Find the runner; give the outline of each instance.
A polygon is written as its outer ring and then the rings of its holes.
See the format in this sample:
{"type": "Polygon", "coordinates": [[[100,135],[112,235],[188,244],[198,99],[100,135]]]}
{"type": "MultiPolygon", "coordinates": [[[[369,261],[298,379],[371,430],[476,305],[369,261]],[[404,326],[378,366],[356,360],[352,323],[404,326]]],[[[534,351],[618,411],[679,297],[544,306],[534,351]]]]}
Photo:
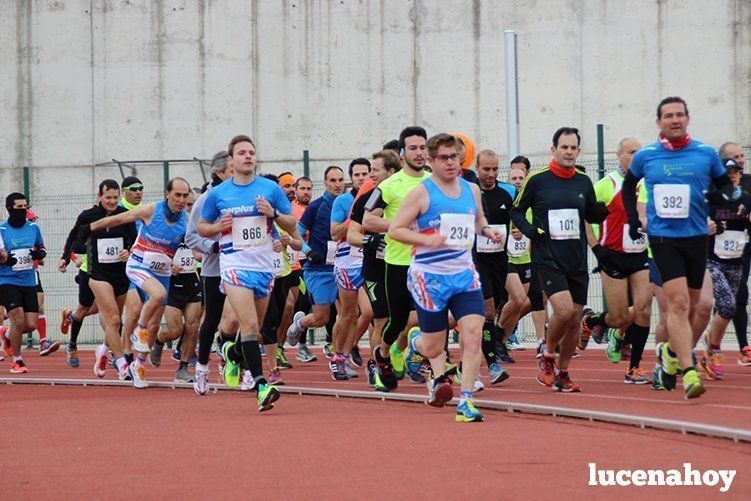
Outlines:
{"type": "Polygon", "coordinates": [[[220,233],[220,260],[221,284],[233,309],[237,312],[240,325],[239,343],[227,342],[222,348],[225,361],[224,377],[229,386],[238,384],[240,363],[244,361],[246,368],[253,374],[259,412],[270,410],[280,395],[278,391],[269,385],[264,377],[259,341],[260,327],[267,308],[274,277],[270,272],[273,268],[272,220],[294,238],[299,238],[289,201],[276,183],[255,175],[256,165],[256,148],[250,137],[239,134],[230,141],[228,149],[229,158],[232,163],[233,175],[231,179],[209,191],[197,226],[198,233],[207,239],[220,233]]]}
{"type": "MultiPolygon", "coordinates": [[[[88,238],[89,234],[139,221],[143,222],[126,264],[126,275],[135,287],[139,300],[126,304],[126,317],[137,318],[137,323],[131,337],[131,344],[137,355],[130,367],[134,388],[147,388],[145,362],[157,333],[155,329],[151,335],[147,326],[158,325],[161,318],[167,301],[172,263],[176,250],[184,239],[187,216],[184,210],[186,202],[190,195],[190,188],[186,180],[178,177],[170,180],[165,188],[165,199],[155,204],[141,205],[133,209],[80,226],[79,231],[80,238],[88,238]]],[[[92,280],[89,281],[96,296],[97,291],[92,280]]],[[[107,355],[100,350],[96,356],[101,357],[107,355]]],[[[104,305],[100,302],[99,306],[104,312],[104,305]]]]}
{"type": "Polygon", "coordinates": [[[632,348],[628,370],[625,375],[625,383],[638,384],[647,384],[651,382],[647,373],[639,367],[642,355],[649,333],[652,293],[649,283],[649,270],[646,237],[633,242],[629,235],[627,219],[622,199],[621,188],[624,176],[628,172],[633,155],[642,147],[635,138],[625,138],[619,141],[616,155],[620,167],[595,183],[594,188],[597,200],[607,205],[610,213],[600,227],[598,239],[588,226],[587,236],[593,252],[597,258],[607,309],[602,313],[585,315],[582,321],[582,335],[578,348],[584,349],[593,330],[607,331],[612,328],[606,353],[611,362],[620,362],[622,345],[631,344],[632,348]],[[629,299],[633,304],[633,308],[629,310],[629,299]]]}
{"type": "Polygon", "coordinates": [[[482,357],[481,342],[485,309],[479,277],[473,264],[471,251],[476,233],[497,244],[502,241],[503,235],[489,226],[484,216],[478,187],[459,178],[460,167],[456,138],[447,134],[437,134],[427,142],[428,156],[434,173],[408,193],[390,225],[389,236],[393,241],[414,246],[413,260],[408,273],[408,287],[416,304],[420,331],[410,331],[407,360],[414,353],[419,353],[430,360],[434,378],[429,382],[430,405],[441,407],[453,397],[451,383],[445,374],[445,340],[449,311],[461,327],[463,376],[460,398],[455,420],[459,422],[483,421],[483,415],[473,406],[473,387],[478,375],[482,357]],[[409,229],[417,224],[417,231],[409,229]]]}
{"type": "Polygon", "coordinates": [[[336,355],[334,361],[337,374],[331,374],[335,379],[344,379],[339,372],[342,368],[348,378],[358,377],[358,373],[350,367],[350,362],[360,367],[362,360],[354,360],[351,355],[355,354],[359,359],[359,350],[354,351],[358,342],[372,321],[373,315],[364,286],[361,270],[363,261],[362,247],[351,247],[347,239],[347,227],[350,213],[355,197],[364,181],[369,177],[371,170],[371,163],[366,158],[356,158],[349,164],[349,175],[352,186],[351,190],[340,195],[333,202],[330,222],[332,239],[338,243],[334,260],[334,274],[338,288],[339,310],[334,329],[333,338],[336,355]],[[339,359],[343,364],[335,364],[339,359]]]}
{"type": "Polygon", "coordinates": [[[29,373],[21,355],[22,334],[31,333],[36,327],[39,310],[34,265],[34,260],[42,260],[47,256],[40,230],[36,223],[30,222],[26,218],[28,203],[24,195],[19,193],[11,193],[6,197],[5,206],[9,215],[7,220],[0,224],[0,238],[4,250],[0,255],[0,301],[10,321],[10,327],[0,327],[0,337],[7,355],[12,357],[13,361],[10,374],[20,374],[29,373]]]}
{"type": "Polygon", "coordinates": [[[519,312],[524,302],[525,296],[520,283],[507,280],[508,258],[505,245],[509,232],[510,212],[515,195],[498,183],[499,156],[493,150],[483,150],[478,153],[476,165],[479,183],[483,210],[490,228],[501,235],[502,241],[497,244],[484,236],[478,236],[473,248],[475,260],[481,281],[483,297],[485,302],[485,321],[482,334],[482,350],[488,369],[490,384],[496,384],[508,379],[509,375],[497,359],[495,351],[496,345],[503,345],[506,329],[511,333],[518,320],[519,312]],[[495,324],[496,312],[501,310],[502,306],[501,326],[495,324]],[[503,305],[507,284],[511,284],[511,289],[508,293],[508,301],[503,305]]]}
{"type": "Polygon", "coordinates": [[[89,267],[86,280],[87,286],[91,290],[92,298],[84,297],[79,300],[90,305],[96,300],[100,313],[99,318],[104,334],[103,343],[96,349],[96,358],[93,369],[96,376],[100,378],[105,377],[109,350],[113,354],[118,375],[121,380],[130,380],[128,364],[123,355],[120,336],[121,320],[125,298],[131,282],[126,275],[126,262],[130,255],[128,249],[135,243],[137,236],[135,224],[130,223],[89,232],[91,224],[111,216],[127,213],[128,210],[117,204],[121,188],[115,180],[107,179],[99,184],[98,193],[99,203],[93,207],[82,212],[78,217],[73,229],[79,236],[72,245],[73,248],[85,247],[86,251],[86,261],[89,267]]]}
{"type": "MultiPolygon", "coordinates": [[[[385,276],[384,280],[389,316],[383,330],[380,345],[374,352],[380,384],[388,391],[394,391],[398,386],[398,378],[404,374],[404,350],[406,346],[406,332],[410,318],[410,312],[414,307],[407,284],[408,272],[411,260],[412,246],[393,240],[387,235],[385,239],[387,244],[385,254],[385,276]]],[[[409,126],[402,131],[399,138],[402,162],[402,169],[381,183],[371,196],[366,205],[363,220],[363,228],[367,231],[375,233],[387,233],[391,222],[394,218],[406,195],[429,175],[424,169],[426,165],[427,141],[427,134],[424,128],[417,126],[409,126]],[[384,215],[380,216],[376,213],[382,211],[384,215]]]]}
{"type": "MultiPolygon", "coordinates": [[[[193,383],[194,379],[188,370],[189,362],[194,356],[200,320],[203,310],[203,298],[202,285],[198,275],[198,265],[203,257],[201,253],[193,251],[183,242],[178,247],[173,257],[167,303],[164,312],[166,327],[160,329],[151,349],[149,358],[152,366],[159,368],[165,343],[179,339],[180,356],[179,364],[174,377],[175,382],[193,383]]],[[[196,199],[192,191],[186,201],[185,210],[190,215],[196,199]]]]}
{"type": "Polygon", "coordinates": [[[690,119],[685,101],[678,97],[669,97],[662,100],[657,107],[657,124],[660,131],[659,140],[636,153],[622,186],[624,206],[626,210],[631,238],[637,241],[641,225],[636,208],[636,185],[639,179],[644,178],[648,194],[647,210],[649,243],[656,266],[660,274],[668,304],[667,326],[669,342],[657,344],[657,353],[661,366],[658,375],[661,384],[667,390],[674,390],[677,372],[681,369],[686,398],[697,398],[705,391],[691,357],[692,340],[690,318],[694,313],[704,278],[707,254],[707,222],[708,210],[705,197],[718,206],[733,195],[733,184],[723,169],[717,154],[713,149],[691,138],[686,131],[690,119]],[[718,188],[709,191],[712,179],[718,188]]]}
{"type": "MultiPolygon", "coordinates": [[[[373,325],[370,331],[369,340],[371,358],[367,362],[366,368],[369,385],[379,391],[387,391],[377,374],[373,352],[380,344],[382,330],[388,316],[388,308],[386,302],[384,282],[385,274],[385,263],[383,259],[385,254],[385,234],[368,232],[363,235],[362,223],[365,211],[365,207],[373,192],[382,182],[401,170],[401,162],[397,153],[391,150],[383,150],[372,155],[372,169],[369,175],[373,182],[373,188],[367,191],[359,193],[352,207],[350,224],[347,235],[348,242],[354,247],[362,248],[363,257],[362,264],[362,276],[364,280],[373,315],[373,325]]],[[[376,214],[381,215],[382,210],[376,214]]]]}
{"type": "MultiPolygon", "coordinates": [[[[127,176],[122,183],[122,197],[119,204],[127,210],[131,210],[142,205],[144,186],[140,179],[134,176],[127,176]]],[[[128,316],[126,315],[121,335],[121,341],[125,357],[130,365],[133,361],[133,355],[131,345],[131,333],[136,327],[137,319],[134,315],[128,316]]],[[[126,300],[125,311],[135,311],[140,303],[140,299],[136,291],[135,286],[131,285],[126,300]]],[[[158,327],[158,323],[148,327],[156,334],[158,327]]],[[[135,221],[136,229],[140,231],[142,221],[135,221]]]]}
{"type": "Polygon", "coordinates": [[[587,264],[587,242],[580,237],[584,234],[584,222],[599,223],[608,215],[607,207],[596,201],[593,186],[589,178],[574,166],[580,151],[580,138],[577,128],[561,127],[554,133],[551,150],[553,157],[548,167],[530,175],[516,200],[511,216],[516,227],[532,241],[531,258],[534,273],[553,308],[545,343],[538,364],[537,380],[541,384],[563,392],[576,392],[581,390],[569,377],[568,366],[577,344],[581,312],[587,300],[588,275],[587,264]],[[532,209],[532,222],[527,221],[526,214],[528,208],[532,209]],[[560,352],[556,370],[556,350],[560,352]]]}
{"type": "MultiPolygon", "coordinates": [[[[287,332],[287,341],[291,346],[295,346],[304,332],[311,328],[323,327],[330,320],[331,306],[337,301],[337,287],[333,272],[336,247],[331,235],[331,213],[334,201],[344,191],[344,179],[342,169],[336,166],[328,166],[324,173],[324,183],[325,191],[323,195],[309,204],[297,225],[300,235],[309,232],[308,243],[302,248],[308,256],[303,267],[303,276],[312,306],[312,313],[306,314],[301,311],[296,312],[287,332]]],[[[328,364],[333,377],[338,380],[347,379],[345,358],[335,355],[328,364]]]]}

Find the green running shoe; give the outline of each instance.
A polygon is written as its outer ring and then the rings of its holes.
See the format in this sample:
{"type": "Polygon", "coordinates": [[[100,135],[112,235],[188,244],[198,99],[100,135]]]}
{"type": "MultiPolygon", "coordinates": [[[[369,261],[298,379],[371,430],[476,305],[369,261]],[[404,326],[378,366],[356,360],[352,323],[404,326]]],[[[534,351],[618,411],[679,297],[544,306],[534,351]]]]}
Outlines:
{"type": "Polygon", "coordinates": [[[652,380],[652,384],[651,387],[653,390],[660,391],[664,390],[659,380],[659,376],[660,368],[659,364],[656,364],[653,370],[652,380]]]}
{"type": "Polygon", "coordinates": [[[659,343],[656,348],[657,358],[660,366],[658,375],[660,383],[666,391],[673,391],[676,385],[676,375],[679,369],[679,362],[677,357],[671,356],[668,352],[668,343],[659,343]]]}
{"type": "Polygon", "coordinates": [[[685,398],[690,399],[697,398],[703,394],[706,390],[701,382],[700,376],[696,370],[692,369],[685,374],[682,377],[685,394],[685,398]]]}
{"type": "Polygon", "coordinates": [[[234,349],[235,343],[230,341],[225,343],[222,348],[222,353],[225,363],[222,374],[227,386],[233,388],[238,386],[240,381],[240,366],[229,357],[229,351],[234,349]]]}
{"type": "Polygon", "coordinates": [[[608,332],[608,344],[606,348],[606,355],[609,361],[613,363],[619,363],[621,360],[621,352],[623,345],[624,337],[619,337],[617,329],[610,328],[608,332]]]}
{"type": "Polygon", "coordinates": [[[391,346],[389,350],[392,367],[395,374],[398,380],[403,379],[405,371],[405,362],[404,351],[399,350],[395,342],[391,346]]]}
{"type": "Polygon", "coordinates": [[[258,411],[262,412],[270,410],[274,407],[274,402],[280,398],[280,393],[276,388],[267,384],[260,384],[258,387],[257,400],[258,398],[258,411]]]}

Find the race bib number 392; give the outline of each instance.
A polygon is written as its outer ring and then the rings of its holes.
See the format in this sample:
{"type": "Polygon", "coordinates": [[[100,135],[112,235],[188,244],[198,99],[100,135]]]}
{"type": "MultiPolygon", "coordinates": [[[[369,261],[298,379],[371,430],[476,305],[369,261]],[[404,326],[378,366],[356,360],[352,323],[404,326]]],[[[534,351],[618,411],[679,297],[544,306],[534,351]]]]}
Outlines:
{"type": "Polygon", "coordinates": [[[654,201],[655,210],[658,216],[662,218],[688,218],[690,206],[690,186],[683,184],[660,184],[653,187],[654,201]]]}

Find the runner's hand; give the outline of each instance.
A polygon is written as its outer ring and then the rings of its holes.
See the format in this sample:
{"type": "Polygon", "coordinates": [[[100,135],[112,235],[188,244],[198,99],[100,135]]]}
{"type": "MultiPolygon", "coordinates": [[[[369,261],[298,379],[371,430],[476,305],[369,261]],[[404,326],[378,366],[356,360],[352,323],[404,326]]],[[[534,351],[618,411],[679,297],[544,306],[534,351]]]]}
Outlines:
{"type": "Polygon", "coordinates": [[[63,259],[61,259],[58,264],[57,267],[58,271],[62,273],[64,273],[66,272],[68,263],[63,259]]]}
{"type": "Polygon", "coordinates": [[[530,238],[530,239],[534,241],[539,242],[548,238],[548,235],[543,229],[535,227],[535,231],[530,238]]]}
{"type": "Polygon", "coordinates": [[[12,252],[9,252],[7,257],[5,261],[1,263],[0,264],[1,265],[7,266],[11,267],[16,265],[18,261],[12,252]]]}
{"type": "Polygon", "coordinates": [[[423,245],[433,248],[437,248],[445,243],[446,237],[438,232],[436,232],[427,236],[423,245]]]}
{"type": "Polygon", "coordinates": [[[495,243],[499,243],[503,240],[502,233],[489,227],[485,227],[483,230],[483,235],[495,243]]]}
{"type": "Polygon", "coordinates": [[[288,234],[280,233],[279,238],[281,242],[284,246],[289,246],[291,241],[291,237],[288,234]]]}
{"type": "Polygon", "coordinates": [[[629,220],[629,237],[634,241],[638,240],[642,237],[642,233],[641,229],[642,227],[641,222],[638,217],[632,220],[629,220]]]}
{"type": "Polygon", "coordinates": [[[71,260],[77,268],[80,268],[82,266],[83,262],[83,260],[79,257],[76,255],[75,257],[71,257],[71,260]]]}
{"type": "Polygon", "coordinates": [[[513,228],[511,232],[512,237],[516,240],[519,241],[522,239],[523,235],[521,231],[516,228],[513,228]]]}
{"type": "Polygon", "coordinates": [[[282,242],[281,244],[280,240],[274,239],[273,242],[272,246],[272,250],[277,253],[281,252],[283,249],[282,242]]]}
{"type": "Polygon", "coordinates": [[[124,262],[128,260],[130,255],[129,251],[127,249],[123,249],[119,252],[119,256],[118,256],[121,262],[124,262]]]}
{"type": "Polygon", "coordinates": [[[231,231],[233,215],[228,213],[221,217],[218,223],[218,228],[220,233],[231,231]]]}
{"type": "Polygon", "coordinates": [[[275,218],[275,212],[273,208],[268,201],[261,197],[256,197],[255,201],[256,203],[256,209],[262,214],[267,217],[271,218],[275,218]]]}

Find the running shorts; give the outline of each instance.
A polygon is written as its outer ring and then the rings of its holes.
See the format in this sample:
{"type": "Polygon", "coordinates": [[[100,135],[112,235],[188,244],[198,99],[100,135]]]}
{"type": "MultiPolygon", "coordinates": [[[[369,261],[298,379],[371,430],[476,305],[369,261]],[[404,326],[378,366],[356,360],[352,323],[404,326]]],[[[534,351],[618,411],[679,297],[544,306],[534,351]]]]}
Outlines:
{"type": "Polygon", "coordinates": [[[507,274],[507,269],[497,266],[491,266],[478,262],[477,269],[480,278],[483,297],[486,300],[493,298],[495,307],[497,308],[504,304],[507,297],[505,293],[505,286],[507,274]]]}
{"type": "Polygon", "coordinates": [[[82,306],[89,308],[93,305],[95,298],[89,284],[89,273],[79,269],[78,275],[76,276],[75,280],[78,285],[78,303],[82,306]]]}
{"type": "Polygon", "coordinates": [[[169,293],[168,294],[167,305],[182,310],[187,303],[203,303],[203,296],[201,283],[196,273],[184,273],[171,277],[169,293]]]}
{"type": "Polygon", "coordinates": [[[531,279],[531,264],[529,263],[520,264],[508,263],[507,274],[513,273],[518,274],[522,284],[530,283],[531,279]]]}
{"type": "Polygon", "coordinates": [[[304,270],[303,274],[305,283],[309,294],[310,300],[313,305],[317,305],[332,304],[336,302],[338,291],[336,282],[334,276],[333,270],[304,270]]]}
{"type": "Polygon", "coordinates": [[[701,289],[705,273],[707,258],[707,236],[703,235],[698,237],[682,238],[649,237],[650,246],[655,264],[659,272],[663,283],[678,278],[686,278],[688,287],[692,289],[701,289]]]}
{"type": "Polygon", "coordinates": [[[569,291],[574,303],[580,305],[585,305],[587,302],[588,280],[588,276],[587,272],[578,272],[568,273],[542,265],[533,265],[535,275],[542,290],[549,298],[556,293],[564,291],[569,291]]]}
{"type": "Polygon", "coordinates": [[[356,291],[365,284],[361,274],[361,268],[343,268],[335,267],[334,271],[334,275],[337,286],[345,290],[352,291],[356,291]]]}
{"type": "Polygon", "coordinates": [[[229,285],[246,288],[252,290],[254,294],[254,298],[263,298],[269,296],[274,287],[274,274],[269,272],[263,272],[247,270],[237,270],[231,269],[221,271],[222,285],[220,289],[223,293],[227,293],[223,287],[225,283],[229,285]]]}
{"type": "Polygon", "coordinates": [[[607,263],[599,263],[600,270],[604,272],[609,277],[615,279],[625,279],[635,273],[649,269],[647,252],[635,253],[628,253],[615,251],[604,247],[603,249],[608,257],[607,263]]]}
{"type": "Polygon", "coordinates": [[[39,313],[39,306],[37,294],[37,286],[23,286],[8,284],[0,284],[0,304],[5,308],[7,313],[19,307],[23,308],[24,313],[39,313]]]}
{"type": "Polygon", "coordinates": [[[386,299],[385,283],[382,281],[373,282],[369,281],[365,281],[366,290],[372,307],[373,315],[375,319],[383,319],[389,317],[388,306],[386,299]]]}
{"type": "Polygon", "coordinates": [[[450,312],[457,321],[471,313],[485,317],[485,309],[480,280],[476,271],[472,268],[451,275],[437,274],[419,271],[410,267],[407,280],[407,286],[417,307],[418,320],[420,328],[423,332],[443,332],[448,326],[448,313],[450,312]]]}

